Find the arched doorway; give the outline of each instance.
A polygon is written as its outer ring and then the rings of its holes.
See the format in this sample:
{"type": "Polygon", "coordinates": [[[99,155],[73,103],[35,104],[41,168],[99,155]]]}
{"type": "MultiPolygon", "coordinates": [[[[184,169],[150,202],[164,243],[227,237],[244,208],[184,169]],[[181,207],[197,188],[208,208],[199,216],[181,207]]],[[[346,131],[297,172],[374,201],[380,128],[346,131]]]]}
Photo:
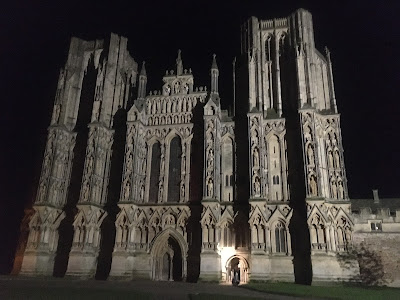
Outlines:
{"type": "Polygon", "coordinates": [[[239,273],[240,284],[243,284],[248,282],[249,265],[246,259],[241,256],[235,255],[228,259],[225,266],[226,270],[226,281],[231,284],[235,272],[239,273]]]}
{"type": "Polygon", "coordinates": [[[152,269],[152,280],[173,281],[182,281],[185,276],[185,265],[183,253],[182,248],[176,238],[169,234],[165,234],[158,237],[154,245],[152,253],[152,260],[153,264],[152,269]]]}

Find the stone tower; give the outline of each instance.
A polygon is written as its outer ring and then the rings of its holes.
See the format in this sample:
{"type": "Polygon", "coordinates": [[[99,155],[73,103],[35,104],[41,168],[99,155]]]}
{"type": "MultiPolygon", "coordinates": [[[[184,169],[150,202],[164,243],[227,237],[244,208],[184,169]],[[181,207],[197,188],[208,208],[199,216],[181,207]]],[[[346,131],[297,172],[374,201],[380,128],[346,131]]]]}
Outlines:
{"type": "Polygon", "coordinates": [[[239,72],[242,94],[237,97],[247,112],[248,125],[249,191],[252,267],[251,278],[272,278],[276,279],[293,276],[292,260],[288,258],[293,257],[295,279],[311,280],[311,264],[313,279],[346,278],[353,275],[354,269],[342,269],[336,258],[337,252],[346,251],[351,238],[352,223],[350,205],[348,197],[339,115],[337,110],[332,73],[332,67],[329,50],[323,55],[315,48],[311,13],[300,9],[287,18],[268,20],[259,20],[253,17],[242,27],[242,58],[239,72]]]}
{"type": "Polygon", "coordinates": [[[107,201],[109,176],[114,132],[113,128],[114,116],[120,108],[125,108],[136,81],[137,73],[137,65],[126,50],[127,40],[112,33],[108,40],[85,41],[72,37],[66,65],[60,72],[52,118],[45,152],[37,197],[33,207],[35,212],[29,224],[30,232],[22,266],[21,273],[51,275],[53,271],[56,253],[59,242],[59,229],[63,220],[71,214],[67,207],[76,206],[77,210],[71,225],[74,231],[67,273],[73,275],[92,276],[96,270],[96,261],[100,245],[100,227],[107,213],[103,208],[107,201]]]}

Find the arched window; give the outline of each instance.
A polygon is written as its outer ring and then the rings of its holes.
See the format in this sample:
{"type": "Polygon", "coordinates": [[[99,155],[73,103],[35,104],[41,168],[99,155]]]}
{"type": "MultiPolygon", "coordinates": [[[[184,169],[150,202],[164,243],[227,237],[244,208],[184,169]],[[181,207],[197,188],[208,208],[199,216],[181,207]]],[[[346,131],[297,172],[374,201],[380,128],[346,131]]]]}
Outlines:
{"type": "Polygon", "coordinates": [[[172,139],[170,143],[169,164],[168,187],[168,191],[167,202],[178,202],[180,198],[180,193],[181,171],[181,155],[182,157],[181,139],[177,136],[172,139]]]}
{"type": "Polygon", "coordinates": [[[161,153],[160,142],[155,142],[152,147],[151,162],[150,181],[149,198],[149,202],[154,203],[158,202],[157,201],[158,193],[158,188],[160,172],[160,161],[161,153]]]}
{"type": "Polygon", "coordinates": [[[221,147],[221,158],[220,162],[222,177],[223,179],[225,176],[225,186],[222,187],[221,192],[221,199],[224,201],[231,201],[233,191],[231,187],[233,186],[233,178],[234,158],[234,154],[233,139],[229,138],[224,138],[221,147]]]}
{"type": "Polygon", "coordinates": [[[278,253],[286,253],[287,251],[287,244],[286,229],[283,223],[279,221],[275,227],[275,251],[278,253]]]}
{"type": "Polygon", "coordinates": [[[266,61],[272,61],[272,55],[273,43],[273,39],[271,35],[269,35],[266,40],[265,43],[265,47],[266,61]]]}

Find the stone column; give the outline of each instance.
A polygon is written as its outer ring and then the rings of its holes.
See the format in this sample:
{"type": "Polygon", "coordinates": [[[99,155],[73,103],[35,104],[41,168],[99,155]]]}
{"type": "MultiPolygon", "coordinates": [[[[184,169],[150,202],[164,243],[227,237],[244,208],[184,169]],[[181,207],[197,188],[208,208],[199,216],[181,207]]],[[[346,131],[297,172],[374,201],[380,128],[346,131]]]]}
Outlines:
{"type": "Polygon", "coordinates": [[[72,246],[66,276],[94,277],[97,266],[97,259],[100,249],[101,225],[107,214],[103,208],[107,199],[107,191],[109,179],[109,171],[111,160],[111,148],[113,141],[114,131],[96,122],[89,125],[89,133],[81,192],[79,202],[77,206],[78,212],[73,223],[74,229],[74,240],[72,246]]]}
{"type": "MultiPolygon", "coordinates": [[[[58,244],[58,228],[65,215],[62,209],[66,203],[68,187],[69,186],[76,134],[58,126],[51,126],[49,131],[37,196],[35,203],[33,206],[34,214],[29,224],[30,230],[28,240],[28,244],[25,251],[20,274],[53,275],[54,261],[58,244]]],[[[59,109],[55,106],[55,110],[59,109]]]]}

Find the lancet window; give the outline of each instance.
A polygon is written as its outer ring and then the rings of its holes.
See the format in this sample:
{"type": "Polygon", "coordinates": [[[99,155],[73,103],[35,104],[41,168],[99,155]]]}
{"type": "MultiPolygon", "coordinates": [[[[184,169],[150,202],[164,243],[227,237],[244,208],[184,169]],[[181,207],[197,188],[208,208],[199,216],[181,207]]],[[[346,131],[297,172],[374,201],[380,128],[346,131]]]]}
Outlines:
{"type": "Polygon", "coordinates": [[[168,193],[167,202],[179,202],[180,196],[181,169],[181,163],[182,151],[181,140],[177,135],[170,141],[169,163],[168,186],[168,193]]]}
{"type": "Polygon", "coordinates": [[[150,181],[149,198],[149,202],[153,203],[157,203],[157,198],[160,202],[162,199],[158,199],[158,194],[158,189],[153,187],[158,187],[160,174],[160,167],[161,149],[160,144],[159,142],[155,142],[152,147],[151,160],[150,181]]]}
{"type": "Polygon", "coordinates": [[[226,138],[222,144],[222,151],[221,166],[222,178],[225,178],[225,184],[221,190],[221,197],[223,201],[232,201],[233,197],[233,161],[234,153],[233,142],[231,138],[226,138]]]}
{"type": "Polygon", "coordinates": [[[275,234],[275,252],[278,253],[286,253],[287,251],[287,233],[285,225],[281,222],[278,222],[275,226],[274,232],[275,234]]]}

